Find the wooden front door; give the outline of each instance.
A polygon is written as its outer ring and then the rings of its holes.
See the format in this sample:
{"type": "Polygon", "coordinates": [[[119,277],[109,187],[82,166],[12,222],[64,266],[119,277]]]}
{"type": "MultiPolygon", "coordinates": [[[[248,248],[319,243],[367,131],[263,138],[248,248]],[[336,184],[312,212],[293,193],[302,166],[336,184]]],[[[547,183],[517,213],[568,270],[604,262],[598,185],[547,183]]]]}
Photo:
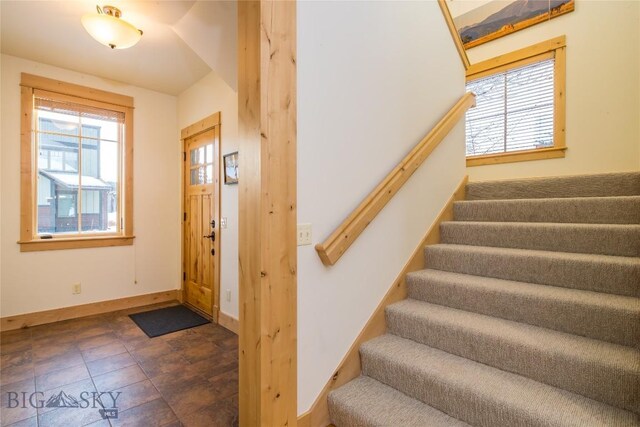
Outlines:
{"type": "Polygon", "coordinates": [[[220,240],[219,229],[219,144],[220,126],[218,125],[206,131],[185,139],[185,162],[184,169],[185,173],[184,230],[184,282],[183,297],[185,302],[217,321],[219,310],[219,244],[220,240]]]}

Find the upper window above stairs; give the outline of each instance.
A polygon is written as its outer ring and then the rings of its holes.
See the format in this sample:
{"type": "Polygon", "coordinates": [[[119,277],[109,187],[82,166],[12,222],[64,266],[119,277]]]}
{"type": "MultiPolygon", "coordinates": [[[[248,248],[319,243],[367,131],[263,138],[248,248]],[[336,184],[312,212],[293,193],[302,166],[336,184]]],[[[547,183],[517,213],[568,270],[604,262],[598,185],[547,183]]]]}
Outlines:
{"type": "Polygon", "coordinates": [[[466,91],[476,94],[476,107],[469,110],[466,116],[466,153],[468,166],[514,162],[550,158],[564,157],[565,143],[565,40],[563,36],[473,65],[467,71],[466,91]]]}

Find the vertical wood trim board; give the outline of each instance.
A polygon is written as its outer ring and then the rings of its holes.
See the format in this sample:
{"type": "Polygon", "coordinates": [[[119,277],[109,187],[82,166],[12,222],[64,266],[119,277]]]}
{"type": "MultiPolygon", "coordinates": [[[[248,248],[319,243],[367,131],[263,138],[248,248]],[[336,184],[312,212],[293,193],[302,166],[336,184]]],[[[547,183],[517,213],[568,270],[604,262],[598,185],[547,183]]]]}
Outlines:
{"type": "Polygon", "coordinates": [[[566,45],[555,50],[555,57],[554,78],[555,82],[554,86],[555,94],[554,117],[554,147],[566,147],[566,45]]]}
{"type": "Polygon", "coordinates": [[[239,388],[240,426],[295,426],[297,421],[297,309],[296,182],[296,1],[243,1],[238,3],[239,149],[239,267],[240,289],[239,388]]]}
{"type": "Polygon", "coordinates": [[[125,126],[124,159],[123,167],[125,168],[124,197],[124,211],[120,214],[124,216],[125,225],[124,236],[133,236],[134,228],[134,198],[133,194],[134,188],[134,161],[133,163],[134,148],[133,135],[134,137],[133,120],[133,107],[127,107],[127,111],[125,115],[125,126]]]}
{"type": "Polygon", "coordinates": [[[260,115],[260,57],[260,3],[253,1],[240,1],[238,5],[238,108],[239,156],[239,192],[238,196],[239,210],[239,302],[240,306],[239,361],[239,421],[240,425],[255,426],[260,425],[261,365],[261,315],[258,311],[261,305],[259,288],[261,279],[255,277],[261,266],[256,247],[261,237],[261,224],[258,212],[260,205],[260,115]]]}
{"type": "Polygon", "coordinates": [[[432,245],[440,242],[440,224],[445,221],[453,220],[453,202],[464,199],[468,176],[465,176],[461,181],[417,246],[409,259],[394,281],[390,288],[367,322],[365,326],[353,343],[340,363],[338,367],[321,392],[310,409],[299,417],[299,425],[311,427],[325,427],[331,424],[329,416],[327,399],[329,392],[345,384],[360,375],[361,370],[359,348],[363,343],[386,333],[385,307],[406,298],[407,292],[405,278],[408,273],[420,270],[425,268],[424,247],[428,245],[432,245]]]}
{"type": "Polygon", "coordinates": [[[35,203],[33,189],[33,162],[32,151],[34,150],[32,137],[33,109],[33,89],[29,87],[21,87],[21,154],[20,159],[21,163],[20,182],[21,217],[20,238],[21,241],[28,241],[33,239],[33,232],[34,214],[33,207],[35,203]]]}

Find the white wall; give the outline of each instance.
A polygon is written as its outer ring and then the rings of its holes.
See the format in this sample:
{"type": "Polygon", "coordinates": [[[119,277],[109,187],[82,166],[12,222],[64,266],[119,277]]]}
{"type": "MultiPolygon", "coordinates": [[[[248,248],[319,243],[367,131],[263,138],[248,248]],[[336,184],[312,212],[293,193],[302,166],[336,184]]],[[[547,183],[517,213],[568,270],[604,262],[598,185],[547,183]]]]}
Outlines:
{"type": "MultiPolygon", "coordinates": [[[[178,96],[178,125],[181,129],[220,110],[222,123],[221,128],[221,155],[227,154],[238,150],[238,117],[237,94],[222,78],[213,71],[178,96]]],[[[221,185],[221,216],[227,218],[227,229],[219,229],[221,240],[221,311],[237,319],[239,315],[238,308],[238,185],[221,185]],[[226,290],[232,292],[230,301],[226,300],[226,290]]],[[[223,171],[221,167],[221,182],[223,182],[223,171]]]]}
{"type": "Polygon", "coordinates": [[[568,147],[565,158],[467,168],[471,180],[483,180],[524,177],[579,174],[636,170],[640,169],[640,72],[639,60],[640,56],[640,1],[576,1],[575,11],[471,49],[467,51],[471,64],[565,34],[567,38],[567,65],[566,142],[568,147]]]}
{"type": "Polygon", "coordinates": [[[193,51],[233,89],[237,90],[237,1],[218,0],[214,1],[196,1],[189,10],[179,21],[172,25],[172,29],[178,34],[193,51]]]}
{"type": "MultiPolygon", "coordinates": [[[[436,2],[321,2],[298,2],[298,223],[313,223],[313,244],[323,240],[436,123],[464,93],[464,70],[439,8],[436,2]]],[[[463,127],[461,122],[338,262],[334,267],[324,267],[312,246],[298,247],[298,412],[303,413],[309,408],[324,386],[434,219],[464,175],[464,144],[463,127]]]]}
{"type": "Polygon", "coordinates": [[[181,153],[178,130],[176,97],[2,54],[1,61],[1,197],[2,210],[0,246],[2,267],[0,288],[1,298],[0,310],[2,317],[19,314],[175,289],[181,285],[180,248],[180,173],[181,153]],[[18,244],[20,225],[20,190],[19,186],[20,164],[20,72],[24,72],[132,96],[135,104],[134,122],[134,233],[136,237],[133,246],[20,253],[18,244]],[[82,294],[72,296],[71,285],[78,282],[82,283],[82,294]]]}

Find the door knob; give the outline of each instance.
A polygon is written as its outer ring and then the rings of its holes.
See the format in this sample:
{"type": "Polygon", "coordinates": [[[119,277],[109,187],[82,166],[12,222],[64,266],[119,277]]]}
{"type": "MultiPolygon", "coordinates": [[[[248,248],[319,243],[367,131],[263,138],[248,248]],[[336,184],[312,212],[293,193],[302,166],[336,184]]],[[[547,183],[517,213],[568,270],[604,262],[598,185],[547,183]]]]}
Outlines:
{"type": "Polygon", "coordinates": [[[211,239],[212,242],[216,241],[215,240],[215,232],[212,231],[210,235],[206,235],[202,237],[204,238],[208,238],[211,239]]]}

